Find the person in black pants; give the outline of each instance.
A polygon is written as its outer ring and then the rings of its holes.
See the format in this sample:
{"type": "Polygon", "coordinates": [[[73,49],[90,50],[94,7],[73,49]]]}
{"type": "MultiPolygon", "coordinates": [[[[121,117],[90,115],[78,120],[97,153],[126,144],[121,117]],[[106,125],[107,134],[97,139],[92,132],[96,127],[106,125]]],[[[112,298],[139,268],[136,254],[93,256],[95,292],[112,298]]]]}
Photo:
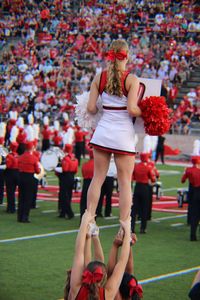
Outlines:
{"type": "Polygon", "coordinates": [[[74,213],[71,206],[72,195],[74,184],[74,176],[75,174],[78,170],[78,161],[75,157],[72,152],[72,145],[70,144],[66,144],[64,148],[64,152],[66,152],[66,156],[62,159],[61,163],[62,169],[62,173],[59,174],[59,188],[60,186],[59,194],[60,212],[59,217],[62,218],[68,217],[68,219],[72,219],[74,217],[74,213]]]}
{"type": "Polygon", "coordinates": [[[104,216],[107,217],[111,217],[112,213],[112,195],[114,187],[114,178],[118,177],[117,176],[117,172],[115,163],[113,158],[111,158],[107,175],[101,189],[100,199],[99,200],[96,212],[98,218],[99,217],[103,217],[102,213],[102,209],[104,197],[104,195],[106,199],[105,205],[105,209],[104,216]]]}
{"type": "Polygon", "coordinates": [[[162,164],[164,164],[164,145],[165,137],[161,136],[159,136],[158,139],[158,141],[156,149],[156,154],[155,161],[156,163],[160,155],[161,157],[162,164]]]}
{"type": "Polygon", "coordinates": [[[19,165],[19,185],[18,206],[18,219],[17,217],[18,222],[26,223],[30,223],[29,219],[29,215],[32,201],[33,198],[35,178],[34,177],[34,173],[39,174],[40,172],[39,160],[38,159],[33,153],[33,142],[30,141],[26,143],[26,149],[25,153],[20,156],[18,161],[19,165]]]}
{"type": "Polygon", "coordinates": [[[136,217],[139,213],[141,220],[140,233],[146,233],[147,221],[148,217],[149,205],[149,198],[150,200],[149,191],[149,181],[154,182],[156,178],[154,173],[152,169],[148,164],[149,154],[143,153],[140,154],[141,162],[137,164],[136,163],[133,173],[133,178],[136,182],[134,190],[133,199],[133,203],[131,213],[131,229],[134,234],[135,231],[135,227],[136,217]]]}
{"type": "Polygon", "coordinates": [[[82,218],[82,216],[84,213],[87,207],[87,195],[88,189],[92,179],[94,170],[94,163],[93,152],[92,148],[89,148],[88,150],[90,159],[86,162],[85,161],[82,165],[81,173],[82,171],[83,181],[81,194],[80,205],[80,218],[82,218]]]}
{"type": "Polygon", "coordinates": [[[190,241],[197,241],[197,238],[196,233],[200,219],[200,169],[200,156],[195,156],[197,157],[193,157],[193,162],[194,166],[188,170],[187,168],[180,182],[184,183],[187,178],[192,186],[192,192],[190,195],[191,199],[189,200],[190,202],[190,223],[191,227],[190,234],[190,241]]]}
{"type": "Polygon", "coordinates": [[[18,143],[14,142],[10,143],[10,152],[6,157],[6,162],[5,179],[6,187],[7,203],[7,207],[6,212],[9,213],[15,213],[16,209],[15,200],[15,195],[16,189],[19,183],[19,178],[18,159],[18,152],[17,154],[18,147],[18,143]]]}
{"type": "Polygon", "coordinates": [[[100,198],[98,204],[96,214],[97,212],[97,217],[103,217],[102,212],[102,208],[103,204],[104,196],[106,197],[105,208],[105,212],[104,216],[106,217],[110,217],[111,216],[112,206],[112,196],[114,185],[114,177],[112,176],[106,176],[105,180],[102,186],[101,191],[100,198]]]}

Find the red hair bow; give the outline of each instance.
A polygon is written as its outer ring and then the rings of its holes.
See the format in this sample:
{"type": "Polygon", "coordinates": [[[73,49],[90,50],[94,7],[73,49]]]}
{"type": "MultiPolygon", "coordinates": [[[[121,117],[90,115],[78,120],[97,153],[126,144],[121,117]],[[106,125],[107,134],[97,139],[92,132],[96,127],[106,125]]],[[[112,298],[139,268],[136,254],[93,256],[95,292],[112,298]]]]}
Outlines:
{"type": "Polygon", "coordinates": [[[132,296],[135,291],[139,296],[141,299],[143,296],[143,290],[141,285],[136,283],[136,280],[133,278],[129,281],[128,285],[130,289],[129,296],[132,296]]]}
{"type": "Polygon", "coordinates": [[[102,280],[103,276],[102,268],[101,267],[97,267],[94,271],[95,272],[90,272],[90,271],[86,269],[83,273],[82,279],[82,283],[91,284],[98,282],[100,282],[102,280]]]}
{"type": "Polygon", "coordinates": [[[127,52],[124,50],[118,51],[120,52],[116,52],[113,50],[109,50],[106,54],[106,59],[113,62],[116,60],[114,59],[123,60],[126,58],[127,58],[127,52]]]}

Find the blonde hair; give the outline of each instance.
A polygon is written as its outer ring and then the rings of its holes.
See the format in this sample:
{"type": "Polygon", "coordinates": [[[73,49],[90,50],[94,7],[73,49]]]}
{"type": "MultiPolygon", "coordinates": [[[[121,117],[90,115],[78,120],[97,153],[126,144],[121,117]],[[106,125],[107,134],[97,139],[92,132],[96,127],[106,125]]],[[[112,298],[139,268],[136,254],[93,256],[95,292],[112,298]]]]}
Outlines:
{"type": "MultiPolygon", "coordinates": [[[[118,67],[118,61],[116,58],[114,61],[110,61],[108,67],[107,73],[107,77],[106,92],[111,95],[116,95],[120,97],[124,96],[123,95],[123,92],[121,82],[121,72],[119,72],[118,67]]],[[[122,39],[118,39],[118,40],[113,41],[111,45],[110,50],[113,50],[116,54],[116,52],[120,52],[121,50],[125,50],[128,54],[128,45],[126,41],[122,39]]]]}
{"type": "Polygon", "coordinates": [[[64,289],[64,300],[67,300],[69,295],[70,285],[71,273],[71,269],[69,270],[67,270],[67,275],[65,284],[64,289]]]}

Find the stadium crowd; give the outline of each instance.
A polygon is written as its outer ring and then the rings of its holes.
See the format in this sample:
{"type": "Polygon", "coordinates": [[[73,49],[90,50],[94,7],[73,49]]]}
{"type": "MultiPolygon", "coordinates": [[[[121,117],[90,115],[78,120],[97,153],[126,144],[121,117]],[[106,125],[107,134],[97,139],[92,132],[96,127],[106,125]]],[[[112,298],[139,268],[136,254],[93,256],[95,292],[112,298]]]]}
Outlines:
{"type": "MultiPolygon", "coordinates": [[[[192,118],[199,121],[199,101],[200,97],[199,86],[194,92],[195,96],[184,95],[184,104],[177,107],[176,98],[181,85],[190,77],[191,71],[198,67],[200,62],[199,37],[200,28],[199,17],[199,8],[195,1],[145,1],[64,1],[60,0],[42,1],[4,0],[2,4],[2,11],[0,23],[1,56],[0,61],[0,108],[2,120],[10,110],[15,110],[26,119],[28,114],[32,112],[37,123],[47,114],[52,119],[61,117],[63,112],[68,112],[73,119],[74,113],[75,95],[87,90],[94,74],[101,71],[104,66],[104,54],[100,49],[106,49],[112,39],[123,37],[127,40],[130,46],[130,57],[129,70],[140,77],[162,79],[162,94],[166,97],[169,104],[175,111],[174,116],[174,121],[178,125],[188,123],[192,118]]],[[[187,133],[186,128],[182,132],[187,133]]]]}

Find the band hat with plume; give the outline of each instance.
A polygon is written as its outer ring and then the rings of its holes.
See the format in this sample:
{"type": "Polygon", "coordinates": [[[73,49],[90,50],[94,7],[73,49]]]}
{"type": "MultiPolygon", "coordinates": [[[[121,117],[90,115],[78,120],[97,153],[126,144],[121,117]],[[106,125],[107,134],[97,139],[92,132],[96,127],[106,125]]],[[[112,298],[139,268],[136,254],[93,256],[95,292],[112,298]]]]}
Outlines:
{"type": "Polygon", "coordinates": [[[143,140],[143,153],[150,153],[151,151],[151,139],[149,135],[145,135],[144,139],[143,140]]]}
{"type": "Polygon", "coordinates": [[[60,127],[60,124],[58,120],[55,120],[54,123],[54,130],[59,131],[60,127]]]}
{"type": "Polygon", "coordinates": [[[43,120],[43,124],[46,126],[50,125],[49,124],[49,120],[48,116],[44,116],[43,120]]]}
{"type": "Polygon", "coordinates": [[[24,121],[23,117],[19,117],[17,120],[16,125],[20,128],[24,128],[24,121]]]}
{"type": "Polygon", "coordinates": [[[72,144],[74,140],[74,131],[70,126],[69,128],[65,134],[64,134],[63,138],[63,142],[64,146],[66,144],[72,144]]]}
{"type": "Polygon", "coordinates": [[[27,141],[34,141],[34,131],[33,127],[29,125],[29,127],[28,125],[26,129],[27,135],[27,141]]]}
{"type": "Polygon", "coordinates": [[[0,137],[3,137],[4,139],[6,132],[6,124],[3,122],[1,122],[0,125],[0,137]]]}
{"type": "Polygon", "coordinates": [[[28,117],[28,123],[32,125],[34,122],[34,116],[31,114],[29,114],[28,117]]]}
{"type": "Polygon", "coordinates": [[[16,111],[10,111],[9,114],[9,118],[12,120],[17,120],[18,114],[18,112],[16,111]]]}
{"type": "Polygon", "coordinates": [[[65,111],[63,114],[63,119],[66,121],[70,120],[69,119],[69,117],[67,113],[65,111]]]}
{"type": "Polygon", "coordinates": [[[19,129],[16,125],[12,127],[10,134],[10,142],[12,143],[16,142],[17,137],[19,133],[19,129]]]}
{"type": "Polygon", "coordinates": [[[39,124],[34,123],[33,125],[34,139],[35,140],[39,140],[39,136],[40,130],[39,124]]]}
{"type": "Polygon", "coordinates": [[[30,125],[28,125],[26,129],[27,136],[26,147],[27,150],[32,150],[32,147],[33,149],[35,139],[34,138],[34,130],[32,126],[30,125]]]}

